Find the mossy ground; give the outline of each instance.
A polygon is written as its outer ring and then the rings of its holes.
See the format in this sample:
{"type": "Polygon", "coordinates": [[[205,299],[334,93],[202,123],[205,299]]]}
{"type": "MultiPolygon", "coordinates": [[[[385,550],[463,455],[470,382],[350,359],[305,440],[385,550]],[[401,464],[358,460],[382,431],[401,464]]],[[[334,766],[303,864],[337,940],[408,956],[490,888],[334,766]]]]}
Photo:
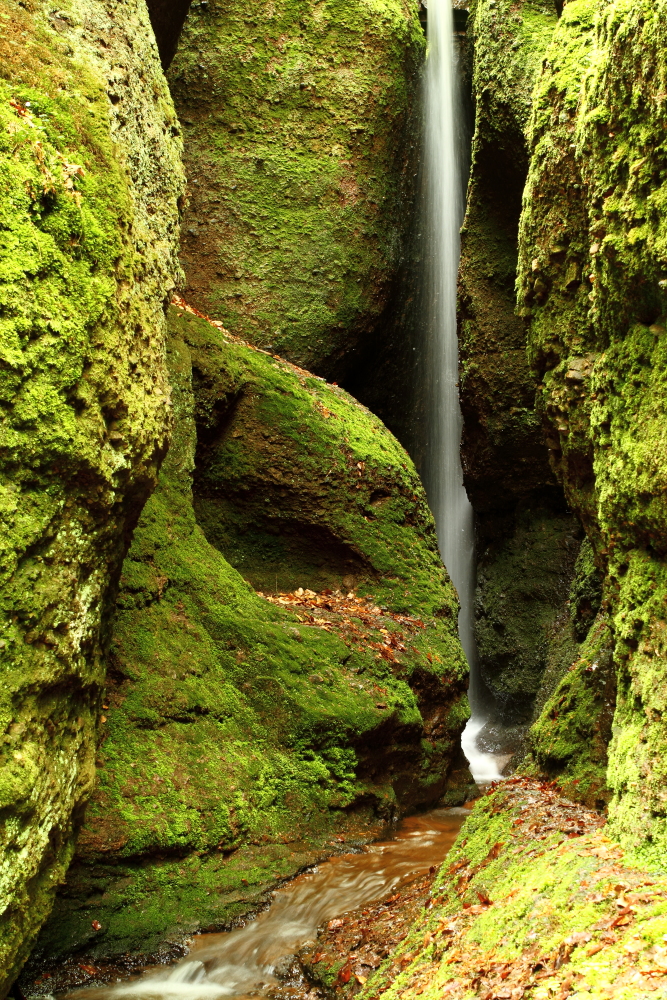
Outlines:
{"type": "Polygon", "coordinates": [[[667,881],[625,864],[622,850],[601,828],[601,817],[558,797],[550,787],[514,778],[479,801],[442,868],[426,908],[405,941],[359,992],[359,997],[450,997],[461,1000],[477,997],[590,1000],[612,996],[625,1000],[660,996],[667,986],[667,952],[664,944],[667,927],[667,881]]]}
{"type": "Polygon", "coordinates": [[[619,686],[609,770],[612,828],[650,864],[662,864],[667,824],[663,799],[665,738],[663,722],[665,563],[664,463],[666,304],[664,173],[667,164],[665,86],[665,4],[573,0],[565,6],[536,91],[531,130],[532,161],[521,229],[520,304],[529,325],[529,351],[542,380],[539,403],[547,429],[552,464],[587,531],[604,581],[603,609],[607,617],[619,686]]]}
{"type": "Polygon", "coordinates": [[[273,882],[318,857],[334,833],[367,838],[402,809],[435,801],[447,790],[447,773],[458,756],[457,739],[467,716],[465,663],[456,635],[456,597],[437,558],[434,530],[418,480],[405,453],[374,417],[336,388],[253,349],[231,342],[208,322],[174,310],[169,361],[177,425],[158,488],[145,507],[123,570],[114,626],[95,795],[89,807],[71,873],[38,946],[37,957],[57,958],[81,950],[92,956],[155,951],[202,927],[222,926],[254,906],[273,882]],[[305,515],[307,499],[326,487],[312,507],[333,536],[342,535],[370,576],[358,581],[360,591],[373,592],[387,613],[363,643],[347,641],[343,631],[302,621],[295,612],[260,597],[226,558],[223,542],[209,543],[193,509],[192,478],[197,440],[204,441],[224,495],[236,496],[221,470],[239,482],[252,474],[247,504],[270,502],[276,516],[305,515]],[[267,434],[301,486],[297,499],[272,491],[275,478],[257,445],[267,434]],[[387,656],[395,610],[417,612],[424,622],[403,650],[387,656]],[[385,521],[364,518],[372,476],[386,476],[385,521]],[[237,401],[232,419],[225,408],[230,399],[237,401]],[[363,478],[353,458],[367,462],[363,478]]]}
{"type": "Polygon", "coordinates": [[[0,659],[2,663],[0,787],[2,865],[0,871],[0,996],[6,991],[29,950],[71,856],[74,825],[92,788],[95,728],[104,676],[99,641],[110,591],[120,569],[128,535],[155,477],[168,426],[162,303],[178,271],[175,253],[182,176],[177,124],[144,8],[129,2],[115,20],[97,0],[69,2],[56,14],[38,0],[31,4],[0,3],[0,563],[0,659]]]}
{"type": "Polygon", "coordinates": [[[314,5],[310,0],[276,0],[250,9],[245,2],[193,3],[168,77],[186,133],[186,161],[190,183],[190,206],[185,219],[183,253],[189,302],[223,321],[231,332],[330,378],[338,378],[350,363],[353,348],[371,334],[387,305],[402,251],[416,166],[419,70],[426,46],[415,0],[328,0],[314,5]]]}

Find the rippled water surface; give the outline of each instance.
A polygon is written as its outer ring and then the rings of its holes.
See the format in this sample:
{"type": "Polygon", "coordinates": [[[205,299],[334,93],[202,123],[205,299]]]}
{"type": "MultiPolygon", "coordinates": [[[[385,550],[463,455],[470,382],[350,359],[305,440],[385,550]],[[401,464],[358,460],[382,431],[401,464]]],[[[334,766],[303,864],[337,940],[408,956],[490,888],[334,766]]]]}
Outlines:
{"type": "Polygon", "coordinates": [[[227,933],[207,934],[197,937],[188,956],[172,967],[146,973],[129,981],[106,987],[80,989],[68,995],[74,1000],[122,1000],[133,997],[172,1000],[204,1000],[208,998],[271,996],[280,985],[280,976],[298,950],[309,941],[314,940],[318,926],[335,917],[384,897],[440,863],[453,843],[468,810],[462,809],[442,809],[408,818],[401,823],[393,839],[367,846],[361,853],[341,855],[326,862],[276,892],[271,906],[244,926],[227,933]]]}

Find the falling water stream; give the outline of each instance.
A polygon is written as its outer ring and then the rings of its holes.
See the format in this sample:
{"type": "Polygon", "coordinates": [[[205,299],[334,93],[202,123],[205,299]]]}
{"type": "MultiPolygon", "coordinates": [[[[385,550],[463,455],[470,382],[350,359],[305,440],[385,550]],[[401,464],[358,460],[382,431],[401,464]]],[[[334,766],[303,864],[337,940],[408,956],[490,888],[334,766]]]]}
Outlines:
{"type": "Polygon", "coordinates": [[[227,933],[204,934],[197,937],[188,956],[171,968],[149,971],[126,982],[107,987],[81,988],[69,996],[74,1000],[129,1000],[136,997],[154,1000],[214,1000],[218,998],[282,997],[303,995],[307,990],[281,988],[281,973],[301,948],[316,937],[317,928],[332,918],[384,898],[442,862],[457,835],[466,813],[464,809],[440,809],[406,819],[399,826],[393,839],[369,845],[358,853],[341,855],[323,863],[274,893],[271,906],[243,926],[227,933]]]}
{"type": "Polygon", "coordinates": [[[464,487],[460,455],[462,420],[460,405],[456,300],[460,247],[460,232],[464,211],[464,192],[461,132],[461,105],[455,59],[452,0],[428,0],[428,46],[425,105],[425,180],[426,296],[424,372],[428,417],[425,484],[435,518],[441,555],[460,598],[459,635],[470,666],[469,696],[472,716],[462,736],[462,746],[475,779],[483,784],[500,778],[497,755],[480,748],[478,737],[490,720],[480,680],[474,631],[475,565],[473,510],[464,487]]]}

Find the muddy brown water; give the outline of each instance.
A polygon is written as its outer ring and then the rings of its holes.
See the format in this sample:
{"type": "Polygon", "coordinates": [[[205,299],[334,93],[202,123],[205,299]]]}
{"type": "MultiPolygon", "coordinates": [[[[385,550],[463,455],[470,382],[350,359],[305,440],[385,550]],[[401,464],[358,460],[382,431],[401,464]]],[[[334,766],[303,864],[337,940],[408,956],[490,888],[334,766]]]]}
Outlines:
{"type": "Polygon", "coordinates": [[[104,987],[79,989],[66,995],[73,1000],[130,1000],[134,997],[150,1000],[213,1000],[226,997],[247,998],[284,996],[290,965],[299,949],[315,939],[318,927],[335,917],[384,898],[441,863],[454,842],[468,809],[437,809],[407,818],[398,826],[392,839],[368,845],[359,853],[340,855],[323,863],[276,892],[270,907],[241,927],[225,933],[204,934],[195,938],[188,956],[169,969],[151,970],[131,980],[104,987]]]}

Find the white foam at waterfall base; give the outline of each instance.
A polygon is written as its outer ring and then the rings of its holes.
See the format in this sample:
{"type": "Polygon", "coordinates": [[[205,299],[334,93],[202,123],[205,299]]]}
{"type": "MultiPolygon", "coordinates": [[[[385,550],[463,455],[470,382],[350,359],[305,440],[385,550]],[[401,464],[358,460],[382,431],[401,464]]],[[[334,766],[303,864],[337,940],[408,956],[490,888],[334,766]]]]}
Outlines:
{"type": "Polygon", "coordinates": [[[470,719],[462,735],[461,742],[462,750],[468,761],[471,773],[477,785],[485,785],[502,779],[498,764],[498,755],[483,751],[478,748],[477,740],[480,732],[486,724],[486,719],[478,717],[470,719]]]}
{"type": "Polygon", "coordinates": [[[459,634],[470,668],[469,696],[472,714],[461,743],[476,782],[487,783],[501,778],[495,756],[479,749],[477,739],[488,718],[479,676],[474,631],[475,570],[474,513],[464,487],[460,451],[463,425],[459,397],[458,337],[456,308],[457,282],[460,253],[460,232],[464,211],[461,105],[458,89],[454,43],[454,24],[451,0],[428,0],[428,48],[425,103],[425,166],[424,232],[425,236],[424,385],[427,403],[427,436],[424,481],[437,529],[440,552],[460,599],[459,634]]]}

